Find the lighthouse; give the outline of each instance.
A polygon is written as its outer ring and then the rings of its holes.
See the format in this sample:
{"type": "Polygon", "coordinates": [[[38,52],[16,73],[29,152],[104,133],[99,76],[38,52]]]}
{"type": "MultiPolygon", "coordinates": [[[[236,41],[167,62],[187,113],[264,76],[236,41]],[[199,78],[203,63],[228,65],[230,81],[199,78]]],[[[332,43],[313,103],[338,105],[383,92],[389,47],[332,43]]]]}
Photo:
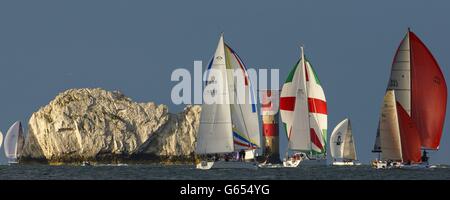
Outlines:
{"type": "Polygon", "coordinates": [[[264,141],[264,154],[268,163],[281,163],[279,153],[279,111],[278,113],[279,107],[279,90],[264,90],[260,92],[262,101],[261,108],[262,119],[263,127],[262,126],[264,141]]]}

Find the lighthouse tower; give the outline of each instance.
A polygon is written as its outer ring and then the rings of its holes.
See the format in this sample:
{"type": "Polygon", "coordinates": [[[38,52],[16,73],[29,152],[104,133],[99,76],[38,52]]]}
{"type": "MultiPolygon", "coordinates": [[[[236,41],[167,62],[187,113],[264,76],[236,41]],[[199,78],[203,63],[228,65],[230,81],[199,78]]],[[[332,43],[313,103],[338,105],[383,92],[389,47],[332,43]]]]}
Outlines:
{"type": "Polygon", "coordinates": [[[265,147],[264,150],[264,154],[268,163],[280,163],[279,148],[279,111],[278,113],[279,107],[279,90],[264,90],[260,92],[262,101],[261,108],[262,119],[263,127],[263,134],[265,147]]]}

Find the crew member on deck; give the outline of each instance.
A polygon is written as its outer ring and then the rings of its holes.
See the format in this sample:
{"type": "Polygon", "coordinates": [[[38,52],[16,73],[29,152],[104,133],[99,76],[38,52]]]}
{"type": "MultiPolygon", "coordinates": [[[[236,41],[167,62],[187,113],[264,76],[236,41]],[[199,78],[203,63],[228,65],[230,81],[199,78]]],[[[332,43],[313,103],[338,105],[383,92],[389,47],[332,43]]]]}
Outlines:
{"type": "Polygon", "coordinates": [[[421,159],[422,161],[423,162],[425,163],[428,164],[428,158],[427,153],[424,149],[423,152],[421,159]]]}

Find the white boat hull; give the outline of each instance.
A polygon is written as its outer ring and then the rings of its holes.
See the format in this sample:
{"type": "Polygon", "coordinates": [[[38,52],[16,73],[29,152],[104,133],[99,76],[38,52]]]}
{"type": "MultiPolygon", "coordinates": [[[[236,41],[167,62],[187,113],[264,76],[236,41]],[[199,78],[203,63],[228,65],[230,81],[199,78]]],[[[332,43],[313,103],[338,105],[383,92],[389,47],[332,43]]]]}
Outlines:
{"type": "Polygon", "coordinates": [[[255,162],[251,162],[233,161],[202,161],[196,165],[196,168],[199,169],[203,170],[216,169],[257,169],[258,167],[257,163],[255,162]]]}
{"type": "Polygon", "coordinates": [[[358,166],[362,164],[357,162],[351,161],[347,162],[341,161],[335,161],[331,164],[334,166],[358,166]]]}
{"type": "Polygon", "coordinates": [[[269,163],[265,164],[267,163],[262,163],[257,166],[260,168],[267,168],[269,169],[282,168],[284,167],[283,164],[279,163],[281,164],[275,164],[269,163]]]}
{"type": "Polygon", "coordinates": [[[301,160],[285,160],[287,161],[283,161],[283,166],[287,168],[294,168],[299,166],[299,164],[303,161],[301,160]]]}
{"type": "Polygon", "coordinates": [[[326,159],[302,159],[298,160],[288,160],[283,162],[283,166],[289,168],[293,168],[301,166],[325,166],[326,164],[326,159]]]}
{"type": "Polygon", "coordinates": [[[400,168],[402,164],[398,162],[393,162],[389,163],[385,161],[381,161],[379,160],[377,161],[373,161],[372,163],[372,167],[376,169],[385,169],[400,168]]]}

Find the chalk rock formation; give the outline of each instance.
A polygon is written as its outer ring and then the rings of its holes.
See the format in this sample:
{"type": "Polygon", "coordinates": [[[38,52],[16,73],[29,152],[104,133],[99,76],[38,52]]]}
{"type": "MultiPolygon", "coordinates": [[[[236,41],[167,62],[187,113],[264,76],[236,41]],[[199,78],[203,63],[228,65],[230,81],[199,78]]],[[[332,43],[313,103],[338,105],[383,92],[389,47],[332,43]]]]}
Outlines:
{"type": "Polygon", "coordinates": [[[153,103],[137,103],[117,91],[111,92],[100,89],[70,89],[60,94],[46,106],[41,108],[31,116],[28,126],[28,133],[22,155],[22,160],[43,160],[53,162],[78,162],[87,160],[96,161],[109,161],[113,159],[128,160],[161,160],[173,158],[184,159],[192,159],[200,116],[201,107],[197,106],[187,106],[180,114],[172,114],[168,112],[167,106],[153,103]]]}

